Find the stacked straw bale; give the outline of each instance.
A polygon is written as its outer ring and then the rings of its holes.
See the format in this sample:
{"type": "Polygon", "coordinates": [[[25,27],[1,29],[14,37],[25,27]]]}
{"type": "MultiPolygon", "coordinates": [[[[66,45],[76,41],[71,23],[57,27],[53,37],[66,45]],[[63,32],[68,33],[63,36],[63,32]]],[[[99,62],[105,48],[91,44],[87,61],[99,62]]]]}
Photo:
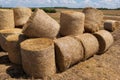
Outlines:
{"type": "Polygon", "coordinates": [[[20,34],[13,34],[15,35],[10,35],[6,38],[6,42],[8,54],[9,60],[13,63],[17,64],[21,64],[22,60],[21,62],[21,54],[20,47],[20,43],[26,39],[26,37],[24,35],[20,34]]]}
{"type": "Polygon", "coordinates": [[[70,36],[65,36],[67,37],[64,37],[54,40],[55,44],[56,58],[56,62],[58,69],[60,72],[65,70],[72,66],[73,65],[77,63],[81,60],[83,59],[83,48],[81,43],[76,39],[75,38],[70,36]]]}
{"type": "Polygon", "coordinates": [[[97,39],[94,35],[87,33],[84,34],[75,36],[82,44],[84,48],[84,59],[88,59],[89,58],[98,52],[99,48],[99,44],[97,39]]]}
{"type": "Polygon", "coordinates": [[[19,8],[15,8],[13,9],[14,13],[15,26],[18,27],[22,27],[28,20],[32,13],[31,9],[23,7],[17,7],[19,8]]]}
{"type": "Polygon", "coordinates": [[[60,34],[64,36],[69,35],[73,35],[82,34],[84,31],[84,23],[85,17],[84,13],[72,11],[64,11],[61,13],[60,20],[60,26],[61,24],[60,34]]]}
{"type": "Polygon", "coordinates": [[[105,20],[104,23],[104,29],[109,31],[113,31],[116,30],[119,25],[118,21],[112,20],[105,20]]]}
{"type": "Polygon", "coordinates": [[[0,30],[0,45],[3,50],[7,51],[6,41],[6,37],[13,34],[21,34],[22,33],[22,29],[14,28],[12,29],[8,29],[0,30]]]}
{"type": "Polygon", "coordinates": [[[23,33],[29,37],[40,37],[55,38],[56,37],[59,31],[60,26],[59,25],[56,21],[49,16],[47,15],[48,14],[43,11],[44,10],[37,9],[36,10],[32,15],[28,21],[23,28],[23,33]]]}
{"type": "Polygon", "coordinates": [[[24,71],[29,75],[33,76],[35,78],[42,78],[53,75],[56,71],[55,60],[54,45],[54,44],[53,40],[45,38],[37,38],[35,39],[29,39],[24,41],[20,44],[21,46],[21,47],[22,63],[24,71]]]}
{"type": "Polygon", "coordinates": [[[15,24],[14,26],[14,14],[12,8],[11,10],[9,9],[0,9],[0,30],[3,29],[4,29],[14,28],[15,24]]]}
{"type": "Polygon", "coordinates": [[[85,12],[85,32],[89,32],[92,33],[98,31],[100,29],[102,29],[103,25],[103,13],[101,11],[94,8],[85,8],[83,11],[84,14],[85,12]]]}
{"type": "Polygon", "coordinates": [[[95,33],[94,34],[97,39],[98,39],[99,45],[99,50],[98,54],[105,52],[112,44],[114,41],[113,37],[111,33],[105,30],[101,30],[95,33]]]}

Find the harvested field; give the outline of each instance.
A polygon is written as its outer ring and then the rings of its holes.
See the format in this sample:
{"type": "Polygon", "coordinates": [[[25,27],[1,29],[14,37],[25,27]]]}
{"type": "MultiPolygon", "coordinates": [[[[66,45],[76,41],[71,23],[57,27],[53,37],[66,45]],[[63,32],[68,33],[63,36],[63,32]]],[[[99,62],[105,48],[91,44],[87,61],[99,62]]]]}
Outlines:
{"type": "MultiPolygon", "coordinates": [[[[114,44],[103,54],[99,55],[95,55],[91,58],[83,62],[81,62],[75,65],[66,71],[61,73],[56,74],[46,79],[47,80],[120,80],[120,75],[119,77],[120,71],[120,40],[119,36],[120,32],[120,28],[116,30],[112,33],[112,34],[115,40],[114,44]]],[[[0,53],[0,80],[11,80],[16,79],[14,80],[18,79],[21,80],[23,79],[34,80],[34,78],[30,76],[29,76],[23,71],[22,66],[19,66],[11,63],[8,58],[8,53],[1,50],[0,53]]],[[[49,15],[51,15],[55,20],[59,21],[59,19],[60,13],[58,12],[54,14],[49,13],[49,15]]]]}
{"type": "MultiPolygon", "coordinates": [[[[115,41],[113,45],[112,45],[108,51],[101,55],[96,55],[90,59],[84,62],[82,62],[69,69],[61,74],[57,74],[53,76],[50,78],[47,79],[50,80],[48,79],[56,80],[68,80],[72,79],[77,80],[79,79],[84,80],[92,79],[91,80],[120,80],[120,75],[119,77],[120,71],[120,40],[118,35],[120,32],[120,30],[116,30],[118,31],[114,31],[113,34],[115,41]]],[[[11,63],[10,62],[7,55],[9,55],[5,52],[0,52],[0,79],[2,80],[7,79],[11,80],[9,79],[32,79],[32,78],[27,76],[24,72],[22,68],[18,66],[11,63]]]]}

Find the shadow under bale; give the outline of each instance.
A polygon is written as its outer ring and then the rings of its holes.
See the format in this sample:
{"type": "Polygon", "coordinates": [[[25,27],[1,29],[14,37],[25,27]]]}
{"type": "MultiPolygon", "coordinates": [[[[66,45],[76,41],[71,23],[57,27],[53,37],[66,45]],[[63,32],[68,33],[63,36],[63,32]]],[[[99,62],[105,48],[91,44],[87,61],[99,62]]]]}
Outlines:
{"type": "Polygon", "coordinates": [[[21,66],[17,65],[14,65],[14,64],[10,66],[6,71],[6,73],[10,75],[11,78],[20,78],[23,79],[21,78],[27,79],[28,79],[28,77],[30,76],[26,75],[21,66]]]}

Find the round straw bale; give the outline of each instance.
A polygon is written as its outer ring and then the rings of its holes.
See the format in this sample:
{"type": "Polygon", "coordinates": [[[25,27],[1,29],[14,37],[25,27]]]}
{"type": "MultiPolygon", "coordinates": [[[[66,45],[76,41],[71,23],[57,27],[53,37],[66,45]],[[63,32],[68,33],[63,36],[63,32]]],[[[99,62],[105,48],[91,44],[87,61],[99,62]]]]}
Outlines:
{"type": "Polygon", "coordinates": [[[90,8],[85,8],[83,11],[84,14],[85,12],[85,32],[91,32],[92,33],[97,31],[103,27],[103,13],[101,11],[94,8],[88,7],[90,8]]]}
{"type": "Polygon", "coordinates": [[[53,75],[56,71],[55,60],[54,45],[54,44],[53,40],[45,38],[38,38],[34,39],[30,39],[26,40],[21,43],[21,47],[22,61],[24,71],[29,75],[33,76],[35,78],[42,78],[53,75]]]}
{"type": "Polygon", "coordinates": [[[21,64],[21,56],[20,47],[20,43],[26,39],[26,37],[24,35],[20,34],[13,34],[15,35],[10,35],[6,38],[6,42],[8,54],[9,60],[13,63],[17,64],[21,64]]]}
{"type": "Polygon", "coordinates": [[[15,26],[17,27],[22,26],[27,22],[32,13],[31,9],[23,7],[17,7],[19,8],[15,8],[13,9],[14,13],[15,26]]]}
{"type": "Polygon", "coordinates": [[[117,21],[113,20],[105,20],[104,23],[104,29],[110,31],[115,31],[113,30],[117,29],[118,25],[119,26],[117,21]]]}
{"type": "Polygon", "coordinates": [[[0,30],[3,29],[15,28],[14,27],[14,17],[13,10],[11,9],[0,9],[0,30]]]}
{"type": "Polygon", "coordinates": [[[7,48],[5,42],[6,44],[6,38],[8,35],[15,34],[21,34],[22,33],[22,29],[14,28],[12,29],[8,29],[0,30],[0,45],[3,50],[7,51],[7,48]]]}
{"type": "Polygon", "coordinates": [[[42,10],[38,9],[36,9],[36,10],[32,15],[28,21],[23,28],[23,33],[29,37],[39,37],[37,38],[41,37],[54,38],[57,36],[57,35],[59,31],[60,26],[59,25],[56,21],[49,16],[47,16],[49,15],[42,10]]]}
{"type": "Polygon", "coordinates": [[[60,30],[60,34],[64,36],[68,35],[72,35],[81,34],[84,32],[84,21],[85,17],[84,13],[73,11],[65,11],[61,13],[60,20],[61,29],[60,30]]]}
{"type": "Polygon", "coordinates": [[[95,33],[94,34],[98,40],[99,44],[99,50],[98,54],[101,53],[105,52],[112,44],[114,41],[113,37],[111,33],[105,30],[101,30],[95,33]]]}
{"type": "Polygon", "coordinates": [[[54,40],[55,44],[56,57],[56,61],[57,67],[60,72],[65,70],[72,66],[73,65],[77,63],[81,60],[83,59],[83,48],[81,44],[78,40],[73,37],[69,36],[65,36],[67,37],[64,37],[57,39],[54,40]]]}
{"type": "Polygon", "coordinates": [[[97,38],[93,35],[88,33],[84,33],[86,34],[74,36],[82,43],[84,50],[84,59],[90,58],[92,56],[98,52],[99,48],[99,44],[97,38]]]}

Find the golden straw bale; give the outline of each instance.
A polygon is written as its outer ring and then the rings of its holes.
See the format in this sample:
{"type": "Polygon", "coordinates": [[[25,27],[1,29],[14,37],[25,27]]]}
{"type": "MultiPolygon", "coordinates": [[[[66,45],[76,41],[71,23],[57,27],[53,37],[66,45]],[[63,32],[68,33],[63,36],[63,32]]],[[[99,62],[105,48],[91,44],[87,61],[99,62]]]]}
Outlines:
{"type": "Polygon", "coordinates": [[[113,37],[111,33],[105,30],[101,30],[95,33],[94,34],[98,40],[99,44],[99,53],[97,54],[105,52],[113,43],[114,41],[113,37]]]}
{"type": "Polygon", "coordinates": [[[93,35],[88,33],[84,33],[86,34],[74,36],[78,39],[80,39],[78,40],[82,43],[84,50],[84,59],[90,58],[92,56],[98,52],[99,48],[99,44],[97,38],[93,35]]]}
{"type": "Polygon", "coordinates": [[[26,39],[26,37],[24,35],[20,34],[12,34],[14,35],[10,35],[6,38],[6,42],[8,54],[9,60],[13,63],[17,64],[21,64],[21,54],[20,47],[20,43],[26,39]]]}
{"type": "Polygon", "coordinates": [[[94,8],[88,7],[89,8],[85,8],[83,11],[84,14],[85,12],[85,32],[89,32],[92,33],[98,31],[100,29],[102,29],[103,25],[103,15],[102,11],[98,10],[94,8]]]}
{"type": "Polygon", "coordinates": [[[31,9],[23,7],[18,7],[13,9],[14,13],[15,26],[17,27],[22,26],[27,22],[32,13],[31,9]]]}
{"type": "Polygon", "coordinates": [[[64,36],[68,35],[72,35],[81,34],[84,32],[84,23],[85,17],[84,13],[73,11],[63,11],[61,14],[60,19],[60,23],[61,27],[60,30],[60,34],[64,36]]]}
{"type": "Polygon", "coordinates": [[[4,29],[8,29],[13,28],[15,27],[14,20],[14,14],[12,9],[0,9],[0,30],[4,29]]]}
{"type": "Polygon", "coordinates": [[[29,39],[24,41],[20,44],[21,46],[21,47],[22,63],[24,71],[29,75],[33,76],[35,78],[42,78],[53,75],[54,73],[55,75],[56,70],[55,59],[54,44],[53,40],[46,38],[37,38],[35,39],[29,39]]]}
{"type": "Polygon", "coordinates": [[[57,38],[59,39],[54,40],[55,44],[56,57],[56,61],[57,67],[60,72],[65,70],[72,66],[73,65],[77,63],[81,60],[82,60],[84,56],[83,55],[83,49],[82,45],[78,40],[73,37],[69,36],[65,36],[67,37],[57,38]]]}
{"type": "Polygon", "coordinates": [[[8,29],[0,30],[0,45],[3,50],[7,51],[7,48],[5,42],[6,44],[6,37],[13,34],[21,34],[22,33],[22,29],[14,28],[12,29],[8,29]]]}
{"type": "Polygon", "coordinates": [[[113,31],[117,29],[119,25],[118,21],[112,20],[105,20],[104,23],[104,29],[109,31],[113,31]]]}
{"type": "Polygon", "coordinates": [[[41,37],[54,38],[57,36],[57,35],[59,31],[60,26],[59,25],[56,21],[49,16],[47,16],[49,15],[42,10],[38,9],[36,9],[36,10],[32,15],[26,24],[24,25],[23,29],[23,33],[29,37],[39,37],[37,38],[41,37]]]}

